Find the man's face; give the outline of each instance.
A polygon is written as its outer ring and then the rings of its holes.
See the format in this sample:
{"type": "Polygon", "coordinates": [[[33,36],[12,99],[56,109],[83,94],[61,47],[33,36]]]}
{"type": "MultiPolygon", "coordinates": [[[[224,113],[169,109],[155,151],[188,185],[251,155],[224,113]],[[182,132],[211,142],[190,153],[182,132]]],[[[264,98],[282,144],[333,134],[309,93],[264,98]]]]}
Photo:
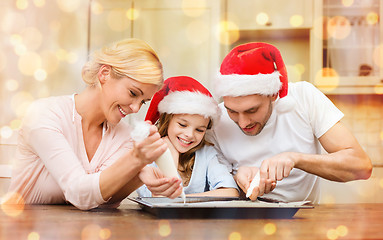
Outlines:
{"type": "Polygon", "coordinates": [[[273,103],[277,96],[248,95],[246,96],[233,97],[227,96],[223,97],[224,105],[227,110],[229,116],[239,127],[243,133],[249,136],[254,136],[260,133],[269,119],[272,112],[273,107],[273,103]]]}

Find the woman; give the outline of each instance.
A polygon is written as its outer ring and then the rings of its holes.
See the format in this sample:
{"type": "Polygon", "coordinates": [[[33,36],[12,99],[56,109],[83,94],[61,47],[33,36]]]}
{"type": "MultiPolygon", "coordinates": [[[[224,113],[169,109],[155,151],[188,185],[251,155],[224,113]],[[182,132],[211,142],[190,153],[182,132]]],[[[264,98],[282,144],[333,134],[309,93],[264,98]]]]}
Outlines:
{"type": "MultiPolygon", "coordinates": [[[[25,118],[19,133],[17,156],[9,191],[11,196],[7,202],[33,204],[55,204],[70,203],[82,210],[95,208],[103,204],[117,204],[142,184],[138,175],[142,168],[156,159],[166,150],[167,145],[160,137],[155,126],[151,126],[150,137],[138,144],[133,144],[130,138],[130,129],[128,125],[120,120],[129,114],[138,112],[141,106],[151,99],[152,95],[163,85],[163,74],[162,65],[153,49],[143,41],[135,39],[127,39],[95,52],[91,60],[83,67],[82,76],[87,85],[84,91],[78,94],[41,99],[33,103],[25,118]]],[[[173,184],[181,181],[174,179],[173,184]]]]}
{"type": "MultiPolygon", "coordinates": [[[[162,89],[155,94],[149,107],[146,119],[157,123],[160,135],[166,140],[172,153],[174,162],[177,167],[179,176],[182,180],[184,191],[187,196],[205,196],[238,197],[238,188],[232,176],[228,171],[226,167],[218,162],[217,152],[205,139],[205,135],[220,115],[218,105],[210,93],[204,86],[194,79],[186,76],[180,76],[167,79],[162,89]]],[[[154,180],[157,175],[159,179],[163,177],[158,168],[148,167],[142,171],[142,175],[146,174],[153,177],[143,178],[146,185],[138,189],[138,194],[143,197],[148,197],[156,195],[166,196],[172,198],[178,196],[180,192],[176,191],[172,192],[175,187],[170,183],[161,183],[154,180]]]]}

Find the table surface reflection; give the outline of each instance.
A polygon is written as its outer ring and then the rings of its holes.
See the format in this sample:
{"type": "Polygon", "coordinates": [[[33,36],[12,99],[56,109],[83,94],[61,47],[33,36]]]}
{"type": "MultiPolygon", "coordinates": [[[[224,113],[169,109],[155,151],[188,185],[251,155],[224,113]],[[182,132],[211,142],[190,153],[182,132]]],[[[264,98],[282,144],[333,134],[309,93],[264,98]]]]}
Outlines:
{"type": "Polygon", "coordinates": [[[88,211],[81,211],[70,205],[28,205],[21,209],[8,209],[3,206],[0,212],[0,239],[106,239],[242,239],[372,239],[383,239],[383,204],[349,204],[317,205],[312,209],[300,209],[292,219],[158,219],[154,216],[141,210],[137,204],[133,203],[121,205],[118,209],[96,209],[88,211]]]}

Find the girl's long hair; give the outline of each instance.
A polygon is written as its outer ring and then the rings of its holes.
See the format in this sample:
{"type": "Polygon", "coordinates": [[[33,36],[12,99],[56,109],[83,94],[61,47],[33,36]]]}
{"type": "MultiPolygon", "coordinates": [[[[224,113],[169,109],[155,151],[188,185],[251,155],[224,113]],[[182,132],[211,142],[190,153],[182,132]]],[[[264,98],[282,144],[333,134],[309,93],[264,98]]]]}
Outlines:
{"type": "MultiPolygon", "coordinates": [[[[205,136],[199,144],[188,151],[184,153],[180,153],[179,158],[178,164],[177,168],[180,173],[180,175],[184,177],[184,184],[186,187],[189,183],[193,169],[195,160],[195,152],[203,147],[203,146],[207,145],[211,145],[213,144],[207,141],[206,141],[205,136]]],[[[163,137],[167,136],[169,124],[173,116],[173,114],[162,113],[159,118],[157,125],[159,134],[163,137]]],[[[212,121],[210,120],[208,124],[207,129],[210,129],[212,126],[212,121]]]]}

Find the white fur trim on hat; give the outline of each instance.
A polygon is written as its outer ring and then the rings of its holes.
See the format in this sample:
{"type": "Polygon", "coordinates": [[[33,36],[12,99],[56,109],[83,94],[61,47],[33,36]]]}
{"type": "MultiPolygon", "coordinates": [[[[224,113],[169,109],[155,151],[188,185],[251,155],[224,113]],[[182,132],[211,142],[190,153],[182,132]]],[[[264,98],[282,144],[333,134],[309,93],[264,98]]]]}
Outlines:
{"type": "Polygon", "coordinates": [[[199,92],[183,91],[175,91],[177,92],[172,92],[167,95],[163,99],[158,105],[158,110],[160,113],[179,114],[196,114],[204,116],[206,118],[211,118],[213,122],[216,122],[220,116],[220,111],[217,103],[214,98],[206,95],[199,92]]]}
{"type": "Polygon", "coordinates": [[[229,75],[225,75],[219,74],[216,82],[215,89],[215,93],[217,97],[230,96],[234,97],[250,95],[255,94],[268,95],[272,95],[278,93],[282,85],[280,78],[280,74],[277,70],[272,73],[268,74],[245,75],[233,74],[229,75]]]}

